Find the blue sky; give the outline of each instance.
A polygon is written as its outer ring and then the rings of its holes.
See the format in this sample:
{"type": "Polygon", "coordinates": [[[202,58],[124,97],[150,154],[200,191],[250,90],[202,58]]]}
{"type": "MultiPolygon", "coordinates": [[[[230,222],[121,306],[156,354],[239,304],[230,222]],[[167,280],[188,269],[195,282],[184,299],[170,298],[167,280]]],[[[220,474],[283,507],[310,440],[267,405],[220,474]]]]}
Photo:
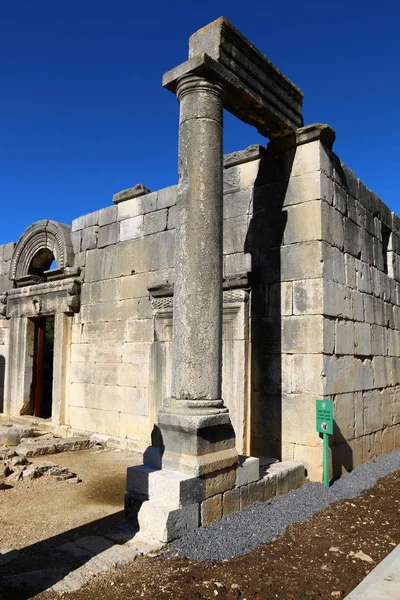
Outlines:
{"type": "MultiPolygon", "coordinates": [[[[351,0],[346,2],[296,1],[252,3],[235,0],[170,1],[102,0],[15,0],[8,2],[3,1],[0,5],[0,133],[0,184],[1,212],[0,243],[16,241],[25,228],[34,221],[47,218],[69,223],[75,217],[108,205],[114,193],[140,182],[154,190],[175,183],[177,179],[178,104],[174,96],[160,86],[163,73],[186,59],[189,35],[223,14],[304,91],[304,123],[327,122],[336,130],[335,152],[394,210],[400,213],[399,156],[399,110],[400,8],[398,3],[351,0]]],[[[226,114],[224,150],[228,152],[256,143],[267,143],[254,129],[226,114]]]]}

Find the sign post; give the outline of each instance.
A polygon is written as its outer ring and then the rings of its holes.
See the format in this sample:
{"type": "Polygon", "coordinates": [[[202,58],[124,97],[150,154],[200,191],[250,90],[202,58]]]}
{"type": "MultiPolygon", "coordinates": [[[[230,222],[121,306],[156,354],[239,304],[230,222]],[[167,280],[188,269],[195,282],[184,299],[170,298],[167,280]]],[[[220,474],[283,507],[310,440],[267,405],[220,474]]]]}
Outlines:
{"type": "Polygon", "coordinates": [[[333,402],[330,400],[316,400],[316,428],[318,433],[322,433],[323,437],[323,482],[325,487],[329,487],[329,435],[333,433],[333,402]]]}

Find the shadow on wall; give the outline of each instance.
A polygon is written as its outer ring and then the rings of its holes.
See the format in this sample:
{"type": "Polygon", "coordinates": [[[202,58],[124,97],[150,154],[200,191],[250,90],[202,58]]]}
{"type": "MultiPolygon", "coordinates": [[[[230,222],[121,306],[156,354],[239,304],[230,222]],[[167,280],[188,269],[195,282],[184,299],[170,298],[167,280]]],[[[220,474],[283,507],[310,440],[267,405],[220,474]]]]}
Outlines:
{"type": "Polygon", "coordinates": [[[353,455],[353,451],[335,420],[334,423],[334,439],[330,446],[332,469],[332,479],[334,480],[339,478],[344,473],[352,471],[354,467],[353,455]]]}
{"type": "Polygon", "coordinates": [[[4,412],[4,391],[5,371],[5,360],[4,356],[0,355],[0,413],[4,412]]]}
{"type": "Polygon", "coordinates": [[[270,145],[261,158],[253,196],[253,214],[245,244],[245,251],[252,255],[251,290],[251,336],[252,342],[251,363],[251,455],[267,455],[282,459],[282,379],[285,375],[282,371],[281,315],[284,310],[284,292],[281,274],[281,250],[287,219],[287,213],[283,208],[293,162],[295,150],[276,155],[270,145]]]}

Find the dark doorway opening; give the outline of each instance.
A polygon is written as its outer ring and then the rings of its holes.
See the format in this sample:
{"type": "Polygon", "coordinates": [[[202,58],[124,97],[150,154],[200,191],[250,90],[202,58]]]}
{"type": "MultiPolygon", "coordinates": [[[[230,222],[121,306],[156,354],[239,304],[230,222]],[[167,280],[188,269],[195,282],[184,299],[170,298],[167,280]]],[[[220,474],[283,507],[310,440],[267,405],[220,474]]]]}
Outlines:
{"type": "Polygon", "coordinates": [[[34,366],[34,373],[33,392],[34,396],[33,409],[33,415],[37,417],[46,418],[50,418],[52,413],[52,397],[53,375],[54,337],[54,316],[49,317],[34,319],[35,327],[34,366]]]}

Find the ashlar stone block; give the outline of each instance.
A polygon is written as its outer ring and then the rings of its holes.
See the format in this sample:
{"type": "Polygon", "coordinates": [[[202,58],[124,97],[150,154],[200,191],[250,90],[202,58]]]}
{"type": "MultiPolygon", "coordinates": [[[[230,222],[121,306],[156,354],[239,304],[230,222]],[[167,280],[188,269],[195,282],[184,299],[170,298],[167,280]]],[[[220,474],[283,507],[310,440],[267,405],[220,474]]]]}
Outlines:
{"type": "Polygon", "coordinates": [[[373,363],[374,381],[376,388],[384,388],[391,385],[392,381],[393,383],[391,368],[391,360],[389,357],[381,356],[374,356],[373,363]]]}
{"type": "Polygon", "coordinates": [[[144,219],[142,215],[139,215],[134,217],[123,220],[120,224],[120,228],[119,241],[125,241],[132,240],[138,238],[143,234],[144,226],[144,219]]]}
{"type": "Polygon", "coordinates": [[[323,379],[323,358],[321,354],[295,354],[292,356],[291,377],[291,393],[298,394],[310,393],[318,395],[322,393],[323,379]]]}
{"type": "Polygon", "coordinates": [[[157,233],[163,231],[167,228],[167,222],[168,210],[164,209],[149,213],[144,216],[143,231],[143,235],[149,235],[157,233]]]}
{"type": "Polygon", "coordinates": [[[318,315],[305,315],[303,316],[292,316],[282,317],[282,339],[281,341],[283,353],[298,353],[302,354],[323,352],[324,342],[323,317],[318,315]]]}
{"type": "Polygon", "coordinates": [[[228,194],[224,196],[223,201],[223,217],[224,219],[237,217],[244,215],[250,215],[252,212],[252,189],[247,189],[245,190],[241,190],[234,193],[228,194]]]}
{"type": "Polygon", "coordinates": [[[349,393],[347,394],[338,394],[335,398],[334,408],[335,430],[335,443],[344,443],[344,441],[354,438],[355,432],[355,420],[354,397],[354,393],[349,393]]]}
{"type": "Polygon", "coordinates": [[[283,442],[293,443],[306,445],[312,447],[319,444],[319,437],[315,430],[315,399],[320,394],[310,394],[301,393],[297,394],[282,394],[281,424],[282,438],[283,442]]]}
{"type": "Polygon", "coordinates": [[[292,490],[301,487],[305,481],[305,472],[303,463],[296,461],[286,461],[281,461],[283,462],[274,463],[269,466],[266,478],[276,479],[276,494],[278,495],[285,494],[292,490]]]}
{"type": "Polygon", "coordinates": [[[382,404],[382,396],[378,390],[374,390],[367,392],[364,396],[364,434],[369,434],[376,431],[381,430],[383,425],[382,404]]]}
{"type": "Polygon", "coordinates": [[[355,354],[360,356],[364,355],[369,357],[371,354],[371,326],[367,323],[354,323],[355,345],[355,354]]]}
{"type": "Polygon", "coordinates": [[[240,508],[240,488],[236,488],[231,490],[226,491],[223,495],[223,500],[222,504],[223,516],[230,514],[239,510],[240,508]]]}
{"type": "Polygon", "coordinates": [[[159,210],[170,207],[176,204],[177,194],[177,186],[175,185],[159,190],[157,193],[157,210],[159,210]]]}
{"type": "Polygon", "coordinates": [[[321,201],[315,201],[313,202],[306,202],[287,208],[287,222],[284,230],[284,234],[283,238],[284,244],[290,244],[321,239],[322,232],[321,213],[321,201]]]}
{"type": "Polygon", "coordinates": [[[101,227],[116,222],[117,218],[117,207],[116,205],[112,205],[102,209],[98,211],[99,215],[99,226],[101,227]]]}
{"type": "Polygon", "coordinates": [[[308,279],[306,280],[293,281],[293,312],[295,315],[314,314],[322,314],[323,310],[323,301],[324,297],[323,288],[323,279],[308,279]]]}
{"type": "Polygon", "coordinates": [[[258,480],[260,476],[260,472],[259,459],[254,457],[243,456],[239,456],[239,459],[236,471],[236,488],[258,480]]]}
{"type": "Polygon", "coordinates": [[[175,509],[171,508],[160,503],[159,499],[154,499],[143,503],[138,514],[139,529],[147,533],[145,535],[165,543],[178,538],[198,528],[200,519],[199,514],[199,504],[191,504],[175,509]]]}
{"type": "Polygon", "coordinates": [[[204,483],[200,478],[187,476],[177,472],[155,469],[146,465],[140,465],[127,468],[127,491],[141,497],[148,497],[155,500],[158,499],[163,504],[177,508],[183,506],[187,506],[204,500],[204,483]]]}
{"type": "Polygon", "coordinates": [[[201,524],[206,525],[222,518],[222,494],[218,494],[207,499],[201,503],[201,524]]]}
{"type": "Polygon", "coordinates": [[[354,322],[350,321],[337,320],[335,323],[335,353],[338,355],[353,355],[355,347],[354,322]]]}
{"type": "MultiPolygon", "coordinates": [[[[98,248],[100,248],[114,244],[116,244],[119,240],[119,224],[116,222],[110,224],[99,227],[98,234],[98,239],[97,244],[98,248]]],[[[114,206],[109,208],[115,208],[114,206]]]]}
{"type": "Polygon", "coordinates": [[[322,277],[322,272],[323,264],[321,260],[322,247],[321,242],[315,241],[298,244],[294,244],[281,247],[281,280],[286,281],[306,279],[313,279],[322,277]]]}
{"type": "Polygon", "coordinates": [[[324,361],[324,371],[325,375],[324,394],[328,395],[356,391],[370,390],[374,388],[372,362],[370,359],[363,359],[352,356],[325,356],[324,361]]]}

